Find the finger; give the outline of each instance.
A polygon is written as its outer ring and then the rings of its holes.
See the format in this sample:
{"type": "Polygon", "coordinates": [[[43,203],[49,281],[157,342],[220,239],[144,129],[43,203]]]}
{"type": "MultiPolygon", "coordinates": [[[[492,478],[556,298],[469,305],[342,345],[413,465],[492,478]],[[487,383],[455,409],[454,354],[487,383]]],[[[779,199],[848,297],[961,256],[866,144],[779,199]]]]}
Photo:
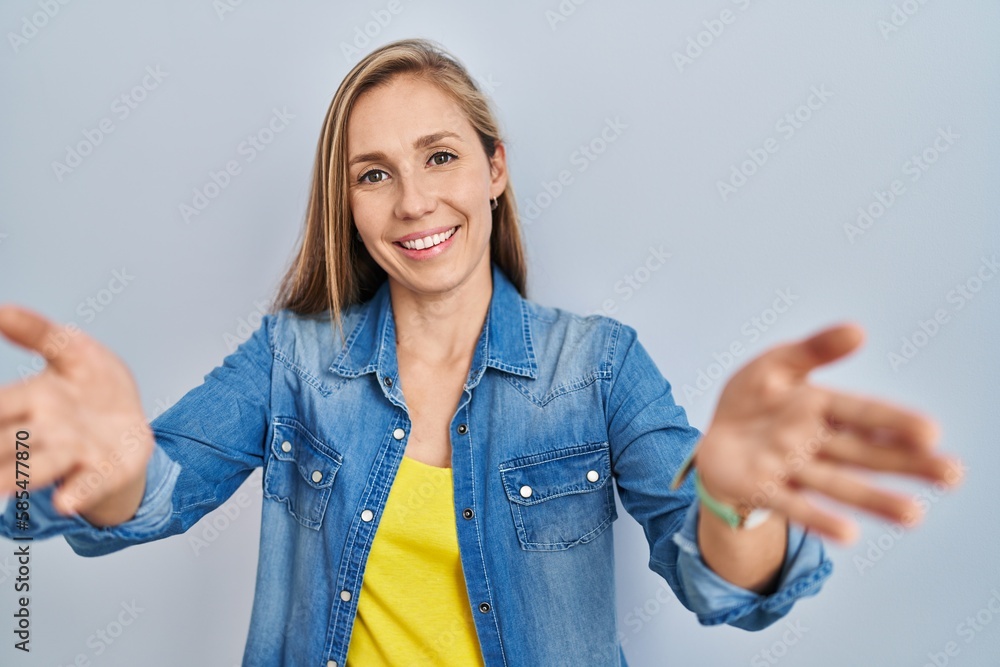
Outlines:
{"type": "Polygon", "coordinates": [[[853,324],[843,324],[830,327],[799,341],[778,346],[761,356],[769,363],[781,365],[794,375],[800,377],[804,376],[817,367],[834,361],[843,357],[858,348],[864,340],[864,332],[860,326],[853,324]]]}
{"type": "Polygon", "coordinates": [[[126,462],[114,462],[113,454],[111,459],[83,459],[63,476],[63,480],[53,496],[53,500],[58,510],[66,514],[82,512],[92,508],[119,491],[136,475],[141,475],[145,480],[146,467],[137,468],[134,464],[126,462]]]}
{"type": "Polygon", "coordinates": [[[823,444],[817,455],[820,459],[825,459],[881,472],[888,472],[907,475],[945,483],[950,485],[956,483],[961,477],[960,465],[955,459],[916,452],[908,447],[901,447],[894,443],[880,444],[874,443],[857,434],[851,433],[839,433],[823,444]]]}
{"type": "Polygon", "coordinates": [[[933,421],[916,412],[893,405],[883,401],[850,395],[838,392],[828,392],[827,418],[851,429],[860,430],[873,435],[888,435],[891,439],[911,446],[911,448],[926,452],[934,448],[939,438],[939,429],[933,421]]]}
{"type": "Polygon", "coordinates": [[[9,496],[22,489],[17,482],[28,482],[30,490],[44,488],[54,483],[61,478],[60,470],[65,471],[69,467],[64,465],[60,468],[50,465],[46,465],[43,473],[41,468],[36,462],[36,458],[41,458],[39,454],[33,454],[26,467],[23,460],[19,466],[17,459],[9,459],[0,465],[0,496],[9,496]]]}
{"type": "MultiPolygon", "coordinates": [[[[9,464],[13,468],[18,451],[27,451],[29,457],[34,449],[35,442],[34,433],[35,423],[26,416],[22,418],[0,422],[0,468],[9,464]]],[[[17,473],[12,472],[10,476],[0,477],[0,493],[6,487],[13,487],[13,475],[17,473]]]]}
{"type": "Polygon", "coordinates": [[[919,519],[921,515],[920,506],[909,497],[879,489],[870,484],[836,464],[818,461],[814,461],[794,473],[793,480],[797,485],[809,488],[842,503],[860,508],[894,522],[911,522],[919,519]]]}
{"type": "Polygon", "coordinates": [[[78,455],[72,444],[65,444],[62,437],[53,437],[47,440],[42,438],[40,429],[31,428],[32,435],[29,448],[18,451],[27,452],[29,457],[18,459],[12,445],[0,446],[5,451],[0,466],[0,494],[9,495],[20,489],[16,484],[19,480],[27,480],[32,488],[43,488],[63,477],[73,466],[74,460],[78,455]]]}
{"type": "Polygon", "coordinates": [[[74,326],[63,326],[29,309],[11,304],[0,306],[0,332],[12,342],[27,349],[41,354],[54,368],[61,369],[68,363],[74,338],[80,331],[74,326]]]}
{"type": "Polygon", "coordinates": [[[98,499],[94,497],[95,489],[86,482],[86,474],[93,471],[79,464],[68,471],[52,497],[54,506],[60,514],[69,515],[84,510],[98,499]]]}
{"type": "Polygon", "coordinates": [[[770,495],[767,505],[785,516],[790,520],[818,533],[823,536],[844,543],[851,543],[856,540],[858,530],[856,524],[852,521],[818,508],[815,504],[808,500],[802,492],[786,487],[779,487],[770,495]]]}
{"type": "Polygon", "coordinates": [[[0,430],[5,424],[25,419],[29,412],[29,393],[38,376],[0,388],[0,430]]]}

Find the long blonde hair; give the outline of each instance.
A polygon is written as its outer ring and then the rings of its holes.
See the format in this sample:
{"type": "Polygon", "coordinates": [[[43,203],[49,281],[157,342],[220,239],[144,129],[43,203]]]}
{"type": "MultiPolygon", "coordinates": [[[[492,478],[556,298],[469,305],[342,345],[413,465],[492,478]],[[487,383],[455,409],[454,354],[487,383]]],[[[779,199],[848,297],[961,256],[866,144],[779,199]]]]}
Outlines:
{"type": "MultiPolygon", "coordinates": [[[[365,91],[404,73],[425,78],[453,98],[477,132],[487,157],[492,157],[501,139],[497,120],[489,101],[462,64],[439,44],[425,39],[403,39],[385,45],[366,56],[346,76],[334,96],[327,113],[318,145],[309,204],[298,250],[279,286],[272,310],[288,309],[298,314],[309,315],[329,310],[332,322],[344,337],[340,313],[350,305],[367,301],[387,278],[385,271],[376,263],[354,232],[354,222],[348,198],[347,125],[354,102],[365,91]]],[[[493,228],[490,243],[491,260],[495,262],[522,295],[526,297],[526,266],[514,193],[509,179],[493,213],[493,228]]]]}

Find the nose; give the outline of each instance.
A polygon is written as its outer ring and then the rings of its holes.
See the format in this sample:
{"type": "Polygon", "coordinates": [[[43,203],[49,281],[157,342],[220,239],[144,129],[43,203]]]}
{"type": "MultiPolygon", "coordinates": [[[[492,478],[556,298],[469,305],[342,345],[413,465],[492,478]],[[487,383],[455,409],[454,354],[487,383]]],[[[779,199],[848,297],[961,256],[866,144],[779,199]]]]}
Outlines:
{"type": "Polygon", "coordinates": [[[420,174],[406,174],[399,177],[400,186],[398,190],[398,197],[395,208],[395,213],[398,219],[419,219],[433,212],[436,207],[436,198],[433,192],[429,191],[422,179],[420,174]]]}

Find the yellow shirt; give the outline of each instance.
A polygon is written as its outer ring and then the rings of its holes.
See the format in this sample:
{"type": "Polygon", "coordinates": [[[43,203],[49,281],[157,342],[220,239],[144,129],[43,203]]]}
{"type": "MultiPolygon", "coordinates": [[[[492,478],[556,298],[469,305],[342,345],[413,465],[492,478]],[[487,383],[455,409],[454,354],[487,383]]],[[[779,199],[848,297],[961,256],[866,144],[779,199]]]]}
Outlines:
{"type": "Polygon", "coordinates": [[[432,665],[436,667],[483,665],[459,554],[452,483],[452,470],[423,463],[404,455],[386,502],[367,561],[347,658],[347,667],[432,665]]]}

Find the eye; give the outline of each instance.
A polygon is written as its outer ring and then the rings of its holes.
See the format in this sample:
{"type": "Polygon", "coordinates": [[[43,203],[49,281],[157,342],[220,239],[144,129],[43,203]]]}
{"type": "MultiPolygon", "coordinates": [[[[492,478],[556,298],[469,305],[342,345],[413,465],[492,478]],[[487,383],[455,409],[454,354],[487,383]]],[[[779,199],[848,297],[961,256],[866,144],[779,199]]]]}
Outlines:
{"type": "Polygon", "coordinates": [[[430,161],[436,165],[442,165],[450,162],[457,158],[457,156],[447,151],[439,151],[431,156],[430,161]]]}
{"type": "Polygon", "coordinates": [[[373,184],[382,182],[386,176],[385,172],[379,169],[372,169],[360,175],[358,181],[364,183],[371,183],[373,184]]]}

